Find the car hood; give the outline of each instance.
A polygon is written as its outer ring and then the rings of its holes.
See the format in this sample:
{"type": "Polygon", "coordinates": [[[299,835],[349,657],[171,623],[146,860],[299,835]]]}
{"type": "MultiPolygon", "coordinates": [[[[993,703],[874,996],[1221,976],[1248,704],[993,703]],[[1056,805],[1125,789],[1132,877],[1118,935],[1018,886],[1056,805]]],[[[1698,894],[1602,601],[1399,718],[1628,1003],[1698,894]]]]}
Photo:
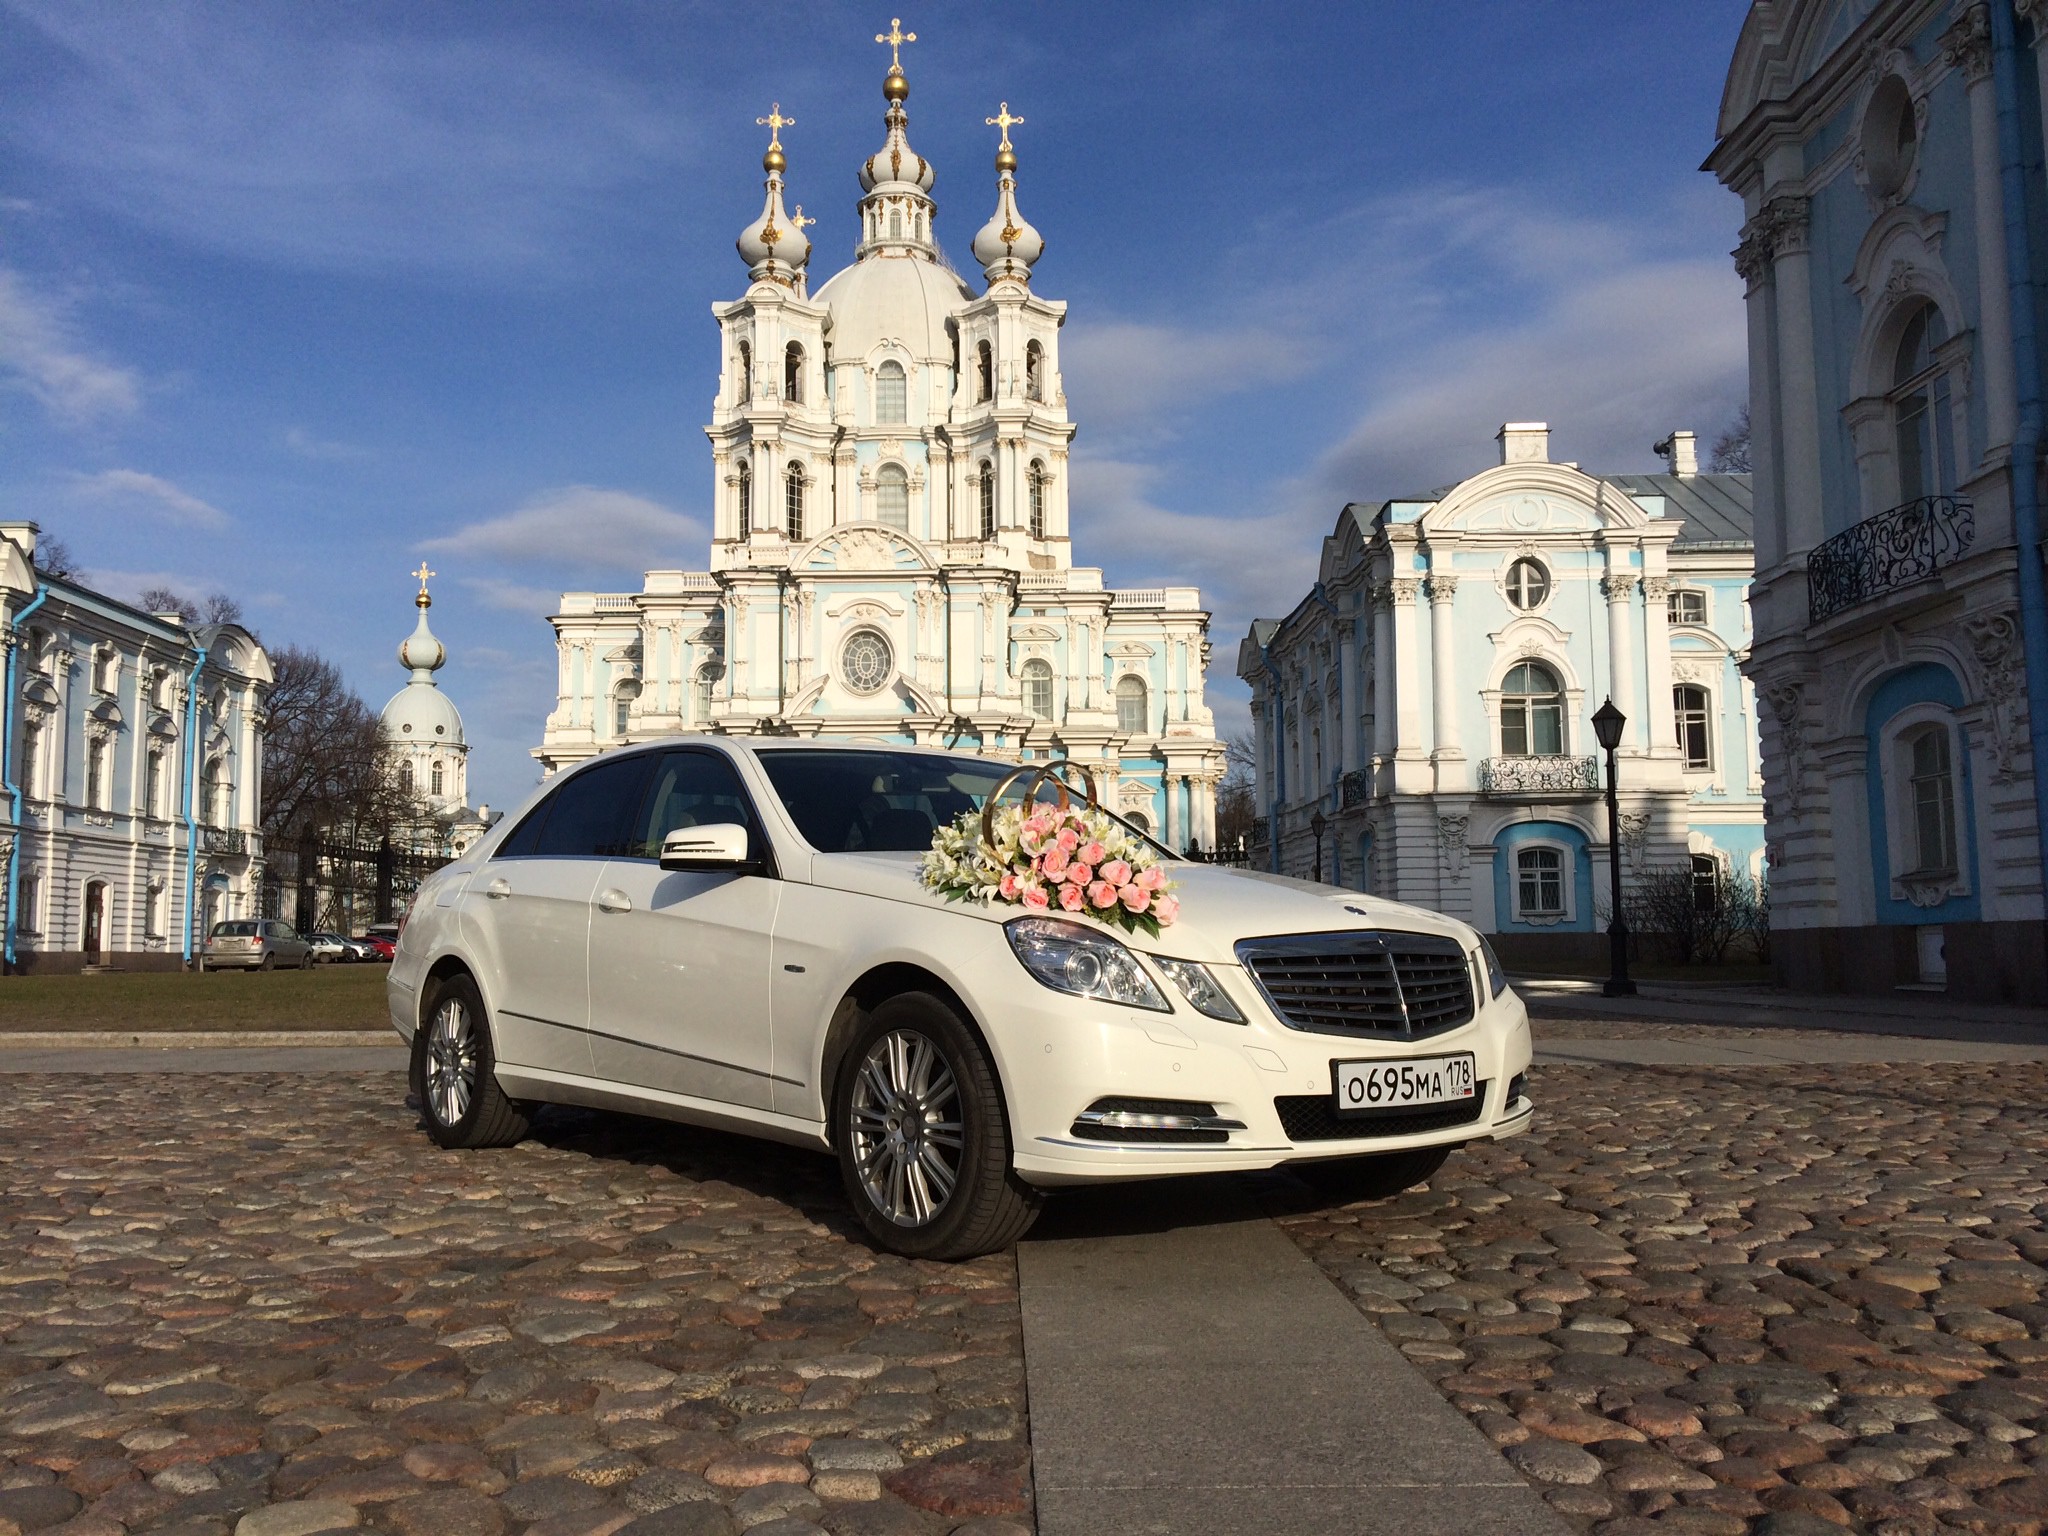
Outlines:
{"type": "MultiPolygon", "coordinates": [[[[1244,939],[1288,934],[1383,929],[1443,935],[1466,945],[1476,942],[1467,925],[1428,910],[1340,888],[1239,868],[1177,862],[1168,866],[1181,905],[1178,919],[1155,938],[1143,932],[1112,931],[1134,947],[1147,952],[1208,963],[1235,963],[1234,944],[1244,939]]],[[[811,873],[813,884],[905,901],[988,921],[1003,922],[1024,914],[1022,908],[1006,903],[951,902],[923,887],[916,874],[920,853],[824,854],[814,858],[811,873]]]]}

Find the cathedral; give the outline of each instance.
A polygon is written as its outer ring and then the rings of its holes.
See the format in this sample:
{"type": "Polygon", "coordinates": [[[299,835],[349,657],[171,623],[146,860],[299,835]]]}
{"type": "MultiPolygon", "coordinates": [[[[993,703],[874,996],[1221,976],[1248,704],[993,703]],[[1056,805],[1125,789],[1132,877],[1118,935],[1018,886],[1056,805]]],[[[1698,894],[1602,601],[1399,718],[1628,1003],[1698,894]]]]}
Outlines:
{"type": "Polygon", "coordinates": [[[1069,515],[1070,421],[1061,380],[1059,338],[1067,307],[1030,286],[1045,243],[1020,210],[1008,103],[986,122],[999,130],[995,211],[971,241],[983,291],[959,276],[937,243],[934,166],[910,146],[901,44],[916,40],[892,23],[882,146],[859,166],[858,236],[852,263],[811,292],[805,216],[785,209],[781,105],[759,121],[770,130],[763,208],[736,243],[750,280],[742,298],[715,306],[724,365],[712,411],[713,535],[708,571],[649,570],[639,593],[566,593],[555,616],[559,697],[535,754],[548,773],[622,743],[688,731],[850,737],[948,747],[1014,759],[1070,758],[1088,765],[1107,804],[1177,848],[1214,845],[1214,790],[1225,763],[1204,696],[1208,617],[1196,588],[1106,589],[1100,569],[1074,564],[1069,515]]]}

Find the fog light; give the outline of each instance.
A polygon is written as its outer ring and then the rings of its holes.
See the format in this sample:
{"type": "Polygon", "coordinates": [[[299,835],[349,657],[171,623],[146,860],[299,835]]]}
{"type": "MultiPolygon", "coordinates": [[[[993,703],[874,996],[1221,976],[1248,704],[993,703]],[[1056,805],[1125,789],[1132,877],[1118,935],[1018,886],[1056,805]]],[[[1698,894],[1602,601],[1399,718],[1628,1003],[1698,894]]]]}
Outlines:
{"type": "Polygon", "coordinates": [[[1244,1122],[1217,1116],[1213,1104],[1194,1101],[1113,1097],[1095,1100],[1074,1122],[1070,1133],[1077,1138],[1104,1142],[1208,1144],[1227,1143],[1230,1132],[1246,1129],[1244,1122]]]}

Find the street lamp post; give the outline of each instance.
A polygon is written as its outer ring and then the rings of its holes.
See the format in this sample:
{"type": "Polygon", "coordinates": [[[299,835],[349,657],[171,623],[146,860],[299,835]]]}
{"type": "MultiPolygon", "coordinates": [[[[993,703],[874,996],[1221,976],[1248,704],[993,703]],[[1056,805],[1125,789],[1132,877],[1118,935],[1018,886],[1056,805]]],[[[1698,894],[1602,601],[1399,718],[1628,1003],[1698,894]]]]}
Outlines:
{"type": "Polygon", "coordinates": [[[1310,827],[1314,840],[1314,864],[1313,879],[1320,884],[1323,878],[1322,853],[1323,838],[1328,826],[1327,819],[1319,808],[1312,816],[1310,827]]]}
{"type": "Polygon", "coordinates": [[[1628,974],[1627,948],[1629,935],[1623,915],[1621,892],[1621,850],[1618,805],[1616,751],[1627,719],[1609,697],[1592,717],[1592,724],[1606,759],[1606,798],[1609,826],[1611,920],[1608,929],[1610,940],[1610,975],[1602,991],[1609,997],[1635,995],[1638,991],[1628,974]]]}

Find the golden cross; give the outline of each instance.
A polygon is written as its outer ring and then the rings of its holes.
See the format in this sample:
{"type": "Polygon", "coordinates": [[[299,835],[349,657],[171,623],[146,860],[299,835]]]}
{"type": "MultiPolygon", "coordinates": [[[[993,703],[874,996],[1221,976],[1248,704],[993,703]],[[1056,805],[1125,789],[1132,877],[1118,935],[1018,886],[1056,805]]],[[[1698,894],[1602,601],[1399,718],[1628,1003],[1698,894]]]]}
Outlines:
{"type": "Polygon", "coordinates": [[[770,149],[780,149],[779,138],[779,129],[783,126],[794,126],[796,120],[780,114],[779,101],[771,104],[771,114],[757,118],[757,125],[771,126],[771,142],[770,149]]]}
{"type": "Polygon", "coordinates": [[[900,72],[900,46],[905,43],[918,41],[915,32],[906,33],[901,30],[900,18],[892,18],[891,30],[885,34],[877,34],[875,40],[878,44],[887,43],[892,47],[892,69],[900,72]]]}
{"type": "Polygon", "coordinates": [[[998,116],[985,118],[986,125],[1000,126],[1002,131],[1001,149],[1013,149],[1009,136],[1009,128],[1014,125],[1022,125],[1026,121],[1020,116],[1013,115],[1008,112],[1008,105],[1005,101],[1000,104],[998,116]]]}
{"type": "Polygon", "coordinates": [[[411,573],[421,584],[421,593],[425,594],[427,590],[427,581],[432,577],[438,574],[428,568],[424,560],[418,571],[411,573]]]}
{"type": "Polygon", "coordinates": [[[816,224],[816,219],[804,217],[802,204],[798,204],[790,220],[791,224],[800,232],[803,227],[816,224]]]}

